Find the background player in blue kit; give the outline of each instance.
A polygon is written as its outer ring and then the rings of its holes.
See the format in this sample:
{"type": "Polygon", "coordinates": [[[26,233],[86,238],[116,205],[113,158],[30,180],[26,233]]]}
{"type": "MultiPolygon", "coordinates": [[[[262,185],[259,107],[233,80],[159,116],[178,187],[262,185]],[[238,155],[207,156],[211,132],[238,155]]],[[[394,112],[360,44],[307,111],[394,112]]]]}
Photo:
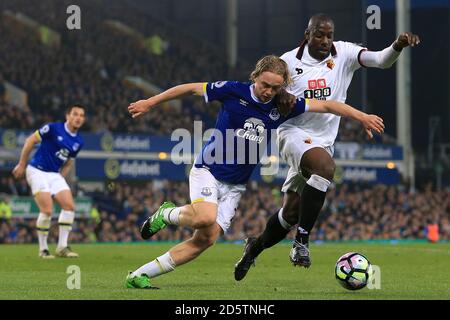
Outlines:
{"type": "Polygon", "coordinates": [[[65,179],[73,164],[73,160],[81,149],[84,143],[78,131],[85,122],[85,108],[76,104],[66,110],[66,122],[48,123],[27,138],[22,150],[19,162],[13,170],[13,174],[16,179],[21,178],[25,174],[40,212],[36,223],[39,242],[39,257],[44,258],[54,258],[49,251],[47,241],[53,207],[53,197],[62,208],[58,219],[59,229],[59,239],[56,251],[56,256],[73,258],[78,257],[78,253],[72,252],[68,244],[68,238],[75,215],[75,206],[71,191],[65,179]],[[27,164],[30,154],[37,143],[41,143],[31,161],[27,164]]]}
{"type": "Polygon", "coordinates": [[[269,141],[271,136],[270,132],[287,120],[305,112],[331,112],[344,116],[348,116],[361,121],[366,129],[383,133],[384,127],[382,119],[374,115],[368,115],[342,103],[331,101],[297,99],[296,104],[291,113],[285,117],[280,114],[273,100],[274,96],[291,82],[287,64],[278,57],[271,55],[260,59],[250,77],[253,83],[246,83],[225,81],[212,83],[194,83],[179,85],[146,100],[141,100],[131,104],[128,109],[134,118],[146,113],[155,105],[187,95],[205,96],[206,102],[217,100],[223,104],[218,116],[214,133],[197,158],[190,172],[189,180],[191,204],[177,208],[173,203],[165,202],[142,226],[141,235],[146,240],[169,224],[190,227],[196,230],[193,237],[177,245],[161,256],[141,267],[127,276],[126,283],[127,288],[152,288],[149,279],[171,271],[176,267],[193,260],[214,243],[220,235],[228,229],[246,184],[259,161],[264,147],[269,141]]]}

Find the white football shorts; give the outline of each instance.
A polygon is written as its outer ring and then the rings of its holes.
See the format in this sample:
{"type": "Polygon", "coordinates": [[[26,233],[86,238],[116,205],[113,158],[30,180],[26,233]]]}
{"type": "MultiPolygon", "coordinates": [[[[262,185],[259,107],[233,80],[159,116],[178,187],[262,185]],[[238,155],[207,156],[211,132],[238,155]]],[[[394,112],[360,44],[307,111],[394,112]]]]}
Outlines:
{"type": "Polygon", "coordinates": [[[326,146],[321,143],[320,138],[315,137],[299,128],[290,128],[284,130],[277,135],[280,156],[289,166],[289,170],[285,181],[282,187],[282,192],[293,191],[299,193],[301,193],[306,183],[306,180],[301,173],[301,169],[300,165],[303,154],[312,148],[319,147],[325,149],[333,158],[334,150],[334,145],[326,146]]]}
{"type": "Polygon", "coordinates": [[[218,205],[218,211],[216,221],[225,233],[230,226],[231,222],[235,215],[240,199],[246,188],[244,184],[230,184],[216,180],[209,170],[205,168],[196,168],[195,166],[190,170],[189,181],[191,203],[194,203],[204,201],[214,203],[218,205]]]}
{"type": "Polygon", "coordinates": [[[67,183],[63,176],[59,173],[53,172],[46,172],[38,169],[30,165],[28,165],[26,169],[26,179],[32,191],[33,196],[40,192],[49,192],[52,196],[64,190],[71,190],[67,183]]]}

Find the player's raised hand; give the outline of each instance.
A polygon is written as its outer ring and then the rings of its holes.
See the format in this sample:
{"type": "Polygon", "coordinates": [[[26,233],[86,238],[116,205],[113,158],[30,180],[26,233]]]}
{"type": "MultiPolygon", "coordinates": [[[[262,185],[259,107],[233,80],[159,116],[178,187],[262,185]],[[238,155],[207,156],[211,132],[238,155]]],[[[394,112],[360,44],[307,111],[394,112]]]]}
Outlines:
{"type": "Polygon", "coordinates": [[[12,172],[12,174],[15,179],[19,179],[23,177],[25,173],[26,167],[25,165],[19,163],[19,164],[16,165],[12,172]]]}
{"type": "Polygon", "coordinates": [[[399,35],[394,44],[394,48],[398,50],[399,49],[400,50],[408,46],[414,47],[420,43],[420,39],[419,36],[414,34],[410,32],[404,32],[399,35]]]}
{"type": "Polygon", "coordinates": [[[133,118],[139,117],[149,111],[152,105],[149,100],[139,100],[137,101],[132,103],[128,106],[128,110],[132,117],[133,118]]]}
{"type": "Polygon", "coordinates": [[[363,125],[368,137],[372,140],[373,136],[372,130],[380,134],[384,132],[384,128],[385,128],[383,121],[383,119],[375,115],[367,115],[363,117],[362,121],[361,121],[363,125]]]}
{"type": "Polygon", "coordinates": [[[275,96],[275,102],[278,108],[279,113],[283,116],[287,116],[291,112],[294,107],[296,103],[296,98],[294,95],[290,94],[285,90],[281,89],[279,93],[275,96]]]}

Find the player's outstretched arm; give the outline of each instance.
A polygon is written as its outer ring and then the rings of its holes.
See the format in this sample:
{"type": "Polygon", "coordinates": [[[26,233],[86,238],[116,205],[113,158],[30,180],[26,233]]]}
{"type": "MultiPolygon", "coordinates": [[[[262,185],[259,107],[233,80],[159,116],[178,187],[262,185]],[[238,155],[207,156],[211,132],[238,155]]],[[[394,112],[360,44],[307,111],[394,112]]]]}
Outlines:
{"type": "Polygon", "coordinates": [[[392,45],[380,51],[363,51],[360,53],[359,60],[362,65],[366,67],[372,67],[385,69],[391,67],[395,62],[398,58],[403,48],[409,46],[413,47],[419,44],[420,40],[419,36],[414,34],[410,32],[404,32],[398,36],[392,45]]]}
{"type": "Polygon", "coordinates": [[[134,118],[138,117],[147,112],[153,107],[161,103],[191,95],[203,96],[204,92],[204,83],[188,83],[173,87],[159,94],[148,99],[142,100],[137,101],[132,103],[128,106],[128,110],[131,115],[134,118]]]}
{"type": "Polygon", "coordinates": [[[18,179],[23,177],[25,172],[29,156],[34,147],[34,145],[40,142],[40,138],[38,137],[38,133],[34,132],[36,133],[31,134],[26,140],[21,152],[20,158],[18,163],[15,167],[12,172],[14,178],[18,179]]]}
{"type": "Polygon", "coordinates": [[[347,104],[336,101],[330,100],[314,100],[309,100],[308,106],[309,106],[308,112],[327,113],[332,113],[341,116],[345,117],[349,117],[361,122],[369,138],[373,138],[372,130],[378,133],[384,132],[384,126],[383,119],[375,115],[367,114],[354,108],[347,104]]]}

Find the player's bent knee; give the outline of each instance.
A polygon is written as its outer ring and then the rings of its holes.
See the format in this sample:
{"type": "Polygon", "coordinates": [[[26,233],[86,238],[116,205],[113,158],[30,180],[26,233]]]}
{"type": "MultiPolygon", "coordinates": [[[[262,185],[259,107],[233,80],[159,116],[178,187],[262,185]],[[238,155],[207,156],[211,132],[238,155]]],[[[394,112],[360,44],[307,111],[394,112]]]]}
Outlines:
{"type": "Polygon", "coordinates": [[[212,246],[213,246],[220,235],[222,230],[220,226],[215,223],[213,226],[196,230],[192,239],[193,242],[199,250],[203,251],[212,246]]]}
{"type": "Polygon", "coordinates": [[[201,228],[208,227],[215,223],[217,215],[217,204],[208,202],[199,202],[201,203],[196,203],[192,205],[194,212],[193,223],[193,227],[197,229],[201,228]]]}
{"type": "Polygon", "coordinates": [[[336,168],[336,166],[334,162],[332,162],[332,163],[326,166],[325,170],[324,175],[323,177],[328,180],[331,181],[333,180],[336,168]]]}
{"type": "Polygon", "coordinates": [[[195,228],[203,228],[208,227],[214,224],[216,220],[216,214],[209,213],[207,214],[201,214],[196,217],[194,221],[194,224],[195,228]]]}
{"type": "Polygon", "coordinates": [[[307,151],[303,156],[301,162],[301,170],[305,178],[309,179],[310,176],[314,174],[318,175],[332,182],[336,167],[334,161],[328,153],[324,149],[320,148],[314,148],[307,151]]]}
{"type": "Polygon", "coordinates": [[[314,174],[322,177],[328,180],[328,181],[332,181],[333,180],[336,167],[336,166],[333,161],[330,163],[324,164],[315,168],[314,168],[310,171],[312,176],[312,174],[314,174]]]}
{"type": "Polygon", "coordinates": [[[203,251],[210,247],[214,245],[216,240],[214,237],[199,237],[201,238],[197,238],[194,240],[197,247],[203,251]]]}

